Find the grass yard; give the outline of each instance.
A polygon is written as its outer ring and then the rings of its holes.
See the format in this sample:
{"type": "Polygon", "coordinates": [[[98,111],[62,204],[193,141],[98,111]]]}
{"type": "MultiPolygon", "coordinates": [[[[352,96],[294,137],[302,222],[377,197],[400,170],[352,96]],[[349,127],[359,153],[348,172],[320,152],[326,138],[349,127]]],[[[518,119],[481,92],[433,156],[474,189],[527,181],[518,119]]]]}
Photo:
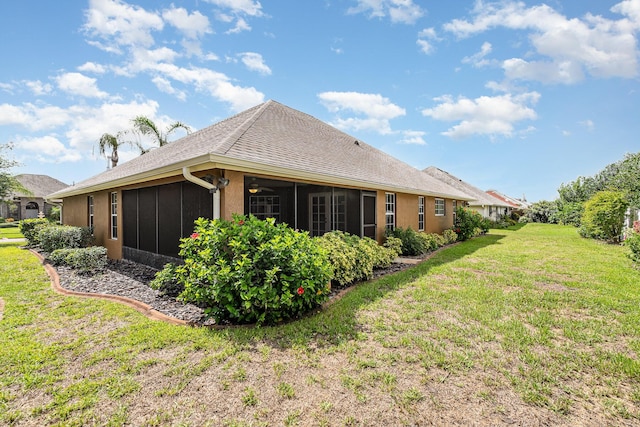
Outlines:
{"type": "Polygon", "coordinates": [[[639,425],[640,418],[640,272],[632,269],[623,248],[581,239],[573,227],[529,224],[517,230],[493,230],[490,234],[446,249],[414,268],[361,285],[324,311],[299,321],[277,327],[231,328],[221,331],[175,326],[148,320],[137,312],[114,303],[59,296],[50,290],[49,280],[35,257],[14,244],[0,243],[0,297],[5,302],[0,322],[0,424],[19,425],[253,426],[270,425],[328,426],[457,424],[476,425],[639,425]]]}
{"type": "Polygon", "coordinates": [[[10,239],[19,238],[25,238],[20,231],[19,227],[17,223],[4,223],[0,225],[0,240],[4,238],[10,239]]]}

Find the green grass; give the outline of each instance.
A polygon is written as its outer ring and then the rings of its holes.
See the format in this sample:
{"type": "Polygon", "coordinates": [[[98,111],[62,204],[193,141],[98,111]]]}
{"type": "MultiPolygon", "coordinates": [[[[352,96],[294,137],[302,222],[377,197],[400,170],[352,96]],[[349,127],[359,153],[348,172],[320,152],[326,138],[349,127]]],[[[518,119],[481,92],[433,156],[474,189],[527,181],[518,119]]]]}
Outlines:
{"type": "Polygon", "coordinates": [[[4,238],[10,239],[19,238],[24,238],[18,227],[18,223],[2,223],[0,226],[0,240],[4,238]]]}
{"type": "Polygon", "coordinates": [[[0,296],[6,304],[0,323],[0,424],[75,425],[201,425],[206,418],[213,425],[290,425],[390,425],[417,424],[429,413],[437,423],[466,412],[468,422],[499,424],[508,418],[522,424],[531,416],[548,424],[620,424],[640,422],[640,272],[632,268],[623,248],[583,239],[570,227],[531,224],[516,230],[493,230],[490,234],[443,250],[427,261],[411,269],[359,285],[327,309],[294,322],[275,327],[211,329],[181,327],[148,320],[138,312],[115,303],[61,296],[52,292],[46,274],[35,257],[15,244],[0,243],[0,296]]]}

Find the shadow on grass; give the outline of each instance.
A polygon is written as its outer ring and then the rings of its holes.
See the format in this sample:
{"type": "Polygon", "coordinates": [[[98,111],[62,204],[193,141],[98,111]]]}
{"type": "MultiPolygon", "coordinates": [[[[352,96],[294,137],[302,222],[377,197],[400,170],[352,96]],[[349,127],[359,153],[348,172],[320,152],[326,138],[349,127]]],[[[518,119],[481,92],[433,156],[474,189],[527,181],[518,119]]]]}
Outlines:
{"type": "MultiPolygon", "coordinates": [[[[340,298],[324,309],[317,310],[301,319],[275,326],[227,328],[223,333],[243,345],[250,345],[258,341],[282,349],[294,346],[317,347],[328,345],[335,345],[341,342],[356,339],[364,330],[357,320],[357,311],[383,298],[388,294],[397,290],[425,275],[433,268],[457,260],[473,253],[482,248],[498,243],[504,235],[488,234],[483,236],[442,249],[431,257],[413,267],[369,281],[356,284],[340,298]]],[[[219,334],[221,330],[211,330],[210,334],[219,334]]]]}

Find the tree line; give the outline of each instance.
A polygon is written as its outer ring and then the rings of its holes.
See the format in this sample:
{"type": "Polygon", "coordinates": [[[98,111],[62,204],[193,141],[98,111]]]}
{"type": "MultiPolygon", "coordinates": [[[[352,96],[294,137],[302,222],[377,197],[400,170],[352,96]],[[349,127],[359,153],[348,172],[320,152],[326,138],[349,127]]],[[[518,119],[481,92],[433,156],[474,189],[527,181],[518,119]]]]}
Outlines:
{"type": "Polygon", "coordinates": [[[640,153],[626,154],[622,160],[609,164],[601,171],[593,176],[580,176],[575,180],[568,183],[563,183],[558,189],[559,197],[553,201],[541,201],[533,204],[527,212],[528,220],[535,222],[554,223],[578,226],[581,234],[586,237],[591,237],[611,241],[619,241],[624,227],[624,219],[628,209],[635,211],[640,210],[640,153]]]}

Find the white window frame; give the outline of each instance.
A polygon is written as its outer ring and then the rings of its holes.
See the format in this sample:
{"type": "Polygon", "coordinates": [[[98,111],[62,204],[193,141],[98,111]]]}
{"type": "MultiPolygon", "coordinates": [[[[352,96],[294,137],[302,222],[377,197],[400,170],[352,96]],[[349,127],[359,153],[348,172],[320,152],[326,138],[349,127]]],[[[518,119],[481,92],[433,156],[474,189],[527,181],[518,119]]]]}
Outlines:
{"type": "Polygon", "coordinates": [[[396,227],[396,193],[385,193],[385,228],[388,230],[394,230],[396,227]]]}
{"type": "Polygon", "coordinates": [[[118,233],[117,229],[118,223],[118,216],[117,212],[118,206],[118,201],[117,192],[111,192],[110,195],[110,236],[112,240],[118,240],[118,233]]]}
{"type": "Polygon", "coordinates": [[[94,226],[94,197],[95,196],[92,195],[88,196],[88,226],[91,230],[92,235],[93,234],[94,226]]]}
{"type": "Polygon", "coordinates": [[[425,201],[425,197],[423,196],[418,196],[418,231],[424,231],[425,227],[425,217],[424,213],[425,201]]]}
{"type": "Polygon", "coordinates": [[[435,201],[435,216],[445,216],[446,214],[446,205],[445,200],[440,198],[436,198],[435,201]]]}

